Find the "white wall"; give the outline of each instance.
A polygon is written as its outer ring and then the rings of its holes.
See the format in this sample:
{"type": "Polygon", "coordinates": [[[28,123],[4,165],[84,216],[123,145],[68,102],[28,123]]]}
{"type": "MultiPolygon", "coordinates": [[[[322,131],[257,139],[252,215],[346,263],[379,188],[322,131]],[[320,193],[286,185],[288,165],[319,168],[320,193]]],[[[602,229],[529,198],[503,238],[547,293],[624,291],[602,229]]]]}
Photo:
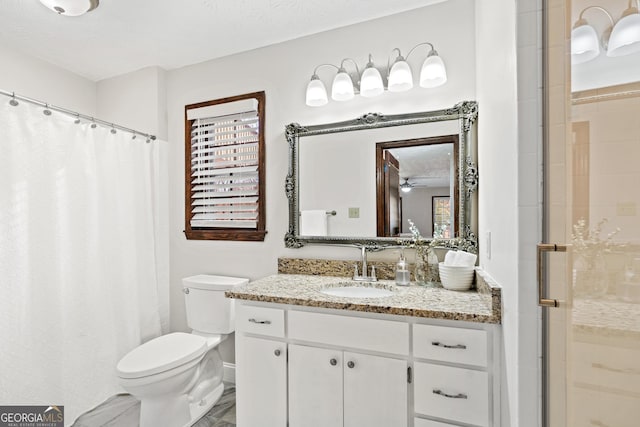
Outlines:
{"type": "MultiPolygon", "coordinates": [[[[287,172],[288,152],[283,130],[287,123],[313,124],[354,118],[368,112],[394,113],[431,110],[451,106],[458,101],[475,99],[475,81],[473,77],[475,60],[473,0],[451,0],[441,4],[340,29],[168,72],[167,84],[170,154],[171,264],[171,305],[172,330],[186,330],[184,306],[179,279],[197,273],[211,273],[259,278],[277,272],[277,258],[281,256],[336,259],[358,258],[358,250],[346,248],[308,247],[295,250],[285,248],[283,240],[288,224],[287,200],[284,191],[284,180],[287,172]],[[266,161],[267,235],[264,242],[187,241],[183,235],[184,225],[184,105],[260,90],[266,90],[266,161]],[[330,104],[321,108],[306,107],[304,103],[305,88],[316,65],[327,62],[336,63],[345,57],[354,57],[360,64],[364,63],[367,53],[372,53],[378,64],[386,63],[389,52],[395,47],[400,47],[405,55],[411,47],[422,41],[432,41],[446,63],[449,79],[447,85],[431,90],[418,88],[406,93],[385,93],[378,98],[368,99],[360,97],[350,102],[330,104]]],[[[410,60],[417,72],[426,52],[415,51],[410,60]]],[[[327,69],[319,73],[328,82],[332,75],[327,69]]],[[[228,361],[232,356],[228,347],[223,356],[228,361]]],[[[389,252],[377,256],[397,257],[389,252]]]]}
{"type": "Polygon", "coordinates": [[[402,208],[403,230],[408,230],[409,228],[407,221],[409,218],[413,221],[420,231],[422,236],[427,237],[431,237],[433,233],[433,214],[432,197],[437,196],[451,196],[449,187],[417,187],[412,189],[409,193],[402,193],[402,208]]]}
{"type": "Polygon", "coordinates": [[[0,44],[0,55],[2,59],[0,67],[0,89],[35,99],[74,111],[89,115],[94,115],[96,108],[96,87],[94,82],[44,61],[13,50],[0,44]]]}
{"type": "MultiPolygon", "coordinates": [[[[479,105],[479,223],[480,265],[502,286],[503,316],[503,342],[502,409],[504,426],[525,426],[530,420],[522,418],[520,411],[521,394],[532,395],[519,380],[522,369],[520,347],[519,315],[518,246],[519,240],[518,231],[518,126],[516,42],[516,0],[503,0],[501,1],[481,1],[476,3],[477,97],[479,105]],[[487,232],[491,232],[491,247],[489,251],[485,244],[487,232]]],[[[527,339],[536,335],[534,329],[527,339]]],[[[535,391],[532,396],[535,403],[535,391]]]]}
{"type": "Polygon", "coordinates": [[[541,2],[537,0],[504,0],[499,2],[482,1],[477,3],[476,11],[477,39],[477,74],[478,99],[480,107],[479,132],[480,149],[479,232],[481,266],[503,286],[503,349],[502,398],[503,426],[540,426],[540,359],[539,311],[536,293],[536,261],[535,248],[541,237],[542,106],[541,35],[541,2]],[[490,258],[485,239],[490,231],[491,237],[490,258]]]}
{"type": "Polygon", "coordinates": [[[162,139],[167,138],[166,87],[166,71],[158,67],[146,67],[146,68],[112,78],[102,80],[97,83],[97,115],[100,119],[147,133],[153,134],[162,139]]]}

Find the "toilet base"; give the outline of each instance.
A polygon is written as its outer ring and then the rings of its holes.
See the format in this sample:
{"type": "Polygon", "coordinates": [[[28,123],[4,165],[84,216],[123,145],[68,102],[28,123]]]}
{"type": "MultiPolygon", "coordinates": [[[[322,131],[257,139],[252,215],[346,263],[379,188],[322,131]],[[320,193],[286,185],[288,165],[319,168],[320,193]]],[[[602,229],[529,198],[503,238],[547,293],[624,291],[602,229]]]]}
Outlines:
{"type": "Polygon", "coordinates": [[[189,406],[191,416],[191,420],[186,424],[182,427],[191,427],[198,421],[217,403],[224,391],[224,385],[225,384],[221,383],[209,393],[201,400],[198,402],[191,403],[189,406]]]}

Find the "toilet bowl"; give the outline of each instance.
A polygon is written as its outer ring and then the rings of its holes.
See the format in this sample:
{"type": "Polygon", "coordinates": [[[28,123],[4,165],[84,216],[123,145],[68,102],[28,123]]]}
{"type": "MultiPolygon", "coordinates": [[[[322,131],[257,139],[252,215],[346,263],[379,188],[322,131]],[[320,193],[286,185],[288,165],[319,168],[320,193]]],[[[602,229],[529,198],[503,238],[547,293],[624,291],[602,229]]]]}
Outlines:
{"type": "Polygon", "coordinates": [[[116,369],[122,387],[141,401],[140,427],[164,426],[187,427],[192,425],[213,406],[223,393],[223,363],[217,347],[234,329],[232,300],[224,299],[224,290],[247,283],[248,279],[201,275],[183,279],[189,326],[193,328],[192,333],[174,332],[151,340],[132,350],[121,359],[116,369]]]}

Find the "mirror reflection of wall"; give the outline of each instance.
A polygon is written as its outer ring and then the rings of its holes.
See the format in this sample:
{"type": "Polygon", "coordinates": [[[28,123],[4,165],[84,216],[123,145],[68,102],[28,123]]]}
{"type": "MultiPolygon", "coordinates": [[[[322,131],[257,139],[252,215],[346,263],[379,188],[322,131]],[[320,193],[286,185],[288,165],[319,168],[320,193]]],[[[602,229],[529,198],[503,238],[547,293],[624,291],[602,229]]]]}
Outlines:
{"type": "MultiPolygon", "coordinates": [[[[307,136],[300,140],[298,173],[299,197],[299,215],[302,211],[315,210],[336,211],[336,215],[327,216],[327,233],[315,235],[334,237],[343,236],[372,237],[385,235],[376,232],[379,214],[376,204],[378,188],[377,182],[376,147],[378,141],[412,140],[437,138],[454,133],[458,138],[459,125],[456,120],[358,131],[307,136]]],[[[396,223],[395,227],[397,236],[400,226],[399,222],[401,207],[399,203],[399,188],[400,182],[398,177],[395,186],[394,199],[396,223]]],[[[421,231],[425,237],[429,236],[430,227],[421,231]]],[[[424,205],[423,210],[431,211],[430,202],[424,205]]],[[[457,177],[457,169],[451,176],[452,181],[457,177]]],[[[301,229],[306,228],[301,220],[301,229]]],[[[427,177],[427,173],[416,174],[427,177]]],[[[405,164],[408,165],[409,159],[405,158],[405,164]]],[[[408,229],[405,215],[405,228],[408,229]]]]}
{"type": "Polygon", "coordinates": [[[408,220],[412,220],[424,237],[452,237],[455,233],[455,217],[456,207],[454,202],[457,191],[457,150],[458,134],[401,141],[381,142],[377,144],[378,186],[377,192],[378,214],[378,237],[410,237],[408,220]],[[439,202],[438,206],[434,205],[434,201],[439,202]]]}

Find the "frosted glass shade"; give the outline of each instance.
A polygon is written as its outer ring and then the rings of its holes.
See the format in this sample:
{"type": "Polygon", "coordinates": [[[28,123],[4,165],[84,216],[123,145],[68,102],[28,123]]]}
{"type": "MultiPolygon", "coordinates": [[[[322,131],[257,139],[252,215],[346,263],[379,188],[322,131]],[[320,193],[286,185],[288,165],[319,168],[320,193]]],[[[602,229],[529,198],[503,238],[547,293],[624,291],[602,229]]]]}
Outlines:
{"type": "Polygon", "coordinates": [[[636,52],[640,52],[640,15],[635,7],[632,13],[625,12],[624,16],[614,26],[609,39],[607,52],[607,56],[612,57],[628,55],[636,52]]]}
{"type": "Polygon", "coordinates": [[[446,70],[443,60],[436,54],[430,54],[423,64],[421,69],[420,78],[420,86],[424,88],[433,88],[444,84],[447,80],[446,70]]]}
{"type": "Polygon", "coordinates": [[[328,102],[327,92],[325,87],[323,83],[317,76],[313,76],[307,87],[306,94],[306,105],[315,107],[320,106],[326,105],[328,102]]]}
{"type": "Polygon", "coordinates": [[[407,62],[403,60],[398,60],[400,61],[395,62],[390,71],[388,85],[388,90],[392,92],[400,92],[408,90],[413,87],[413,77],[411,69],[407,62]]]}
{"type": "Polygon", "coordinates": [[[383,82],[381,75],[377,69],[372,66],[368,66],[364,71],[362,75],[361,80],[360,94],[364,97],[374,97],[380,95],[384,90],[383,82]]]}
{"type": "Polygon", "coordinates": [[[354,88],[352,80],[348,73],[343,70],[337,73],[333,81],[332,86],[332,99],[336,101],[345,101],[350,100],[354,98],[354,88]]]}
{"type": "Polygon", "coordinates": [[[39,0],[43,5],[55,12],[67,16],[79,16],[96,8],[99,4],[99,0],[39,0]]]}
{"type": "Polygon", "coordinates": [[[572,64],[580,64],[591,60],[597,57],[600,52],[600,46],[598,36],[594,28],[588,24],[584,24],[574,28],[571,33],[571,54],[572,64]]]}

